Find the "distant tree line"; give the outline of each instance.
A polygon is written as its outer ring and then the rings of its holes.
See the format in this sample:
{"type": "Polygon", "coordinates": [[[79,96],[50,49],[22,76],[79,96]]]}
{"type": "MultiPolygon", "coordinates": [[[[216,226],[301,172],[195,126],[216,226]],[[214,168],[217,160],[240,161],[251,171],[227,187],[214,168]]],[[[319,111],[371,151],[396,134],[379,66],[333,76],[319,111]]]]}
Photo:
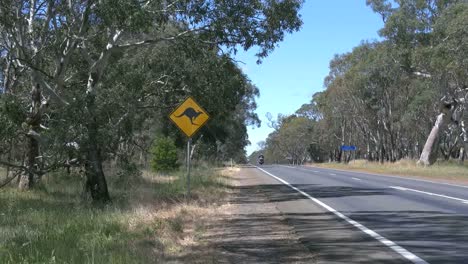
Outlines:
{"type": "Polygon", "coordinates": [[[302,4],[302,0],[270,1],[257,0],[238,2],[227,1],[105,0],[76,0],[62,1],[40,0],[1,0],[0,6],[0,165],[8,170],[7,180],[18,179],[19,188],[31,189],[48,173],[77,167],[83,172],[85,192],[95,201],[106,202],[110,199],[107,187],[104,165],[110,163],[124,168],[131,164],[147,165],[152,143],[156,138],[171,138],[181,154],[186,141],[168,119],[170,112],[188,95],[195,97],[211,116],[211,120],[195,137],[192,158],[219,161],[230,158],[241,161],[245,159],[244,147],[248,144],[246,125],[259,125],[259,120],[254,111],[256,107],[255,99],[260,93],[231,57],[236,50],[257,47],[259,61],[270,53],[286,34],[297,31],[302,24],[298,11],[302,4]]]}
{"type": "Polygon", "coordinates": [[[269,135],[259,152],[265,152],[267,162],[286,161],[299,164],[305,161],[328,161],[347,162],[352,154],[370,161],[393,162],[402,159],[418,159],[420,164],[431,165],[439,158],[465,160],[468,143],[467,125],[468,73],[468,2],[455,0],[368,0],[367,4],[383,18],[384,26],[379,32],[382,40],[362,43],[349,53],[336,55],[330,63],[330,71],[324,82],[325,90],[314,94],[310,103],[304,104],[293,116],[279,116],[274,125],[275,131],[269,135]],[[341,151],[342,145],[355,145],[359,149],[354,153],[341,151]]]}

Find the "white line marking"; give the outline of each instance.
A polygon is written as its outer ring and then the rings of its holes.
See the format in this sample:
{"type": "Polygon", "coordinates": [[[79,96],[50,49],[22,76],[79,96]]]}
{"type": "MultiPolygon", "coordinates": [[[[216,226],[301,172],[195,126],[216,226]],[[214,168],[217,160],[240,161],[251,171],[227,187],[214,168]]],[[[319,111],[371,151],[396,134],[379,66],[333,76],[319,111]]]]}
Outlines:
{"type": "MultiPolygon", "coordinates": [[[[407,180],[417,181],[424,182],[429,182],[429,183],[445,185],[451,186],[464,188],[468,188],[468,186],[464,185],[450,184],[451,183],[433,181],[414,178],[405,177],[392,175],[378,174],[368,173],[359,171],[343,170],[339,169],[319,168],[324,170],[328,170],[351,173],[360,174],[364,174],[373,176],[384,177],[397,178],[407,180]]],[[[303,170],[311,171],[311,170],[306,168],[314,168],[316,167],[306,166],[302,166],[303,170]]]]}
{"type": "Polygon", "coordinates": [[[354,180],[361,181],[361,179],[353,177],[351,178],[354,180]]]}
{"type": "Polygon", "coordinates": [[[321,173],[318,171],[312,171],[315,173],[321,173]]]}
{"type": "Polygon", "coordinates": [[[408,189],[402,187],[396,186],[390,186],[390,188],[396,189],[404,191],[408,189]]]}
{"type": "Polygon", "coordinates": [[[272,177],[303,195],[324,208],[352,225],[393,250],[405,258],[416,264],[427,264],[429,263],[419,257],[393,242],[394,241],[389,240],[370,229],[355,221],[334,209],[326,204],[295,187],[286,181],[258,167],[257,168],[272,177]]]}
{"type": "Polygon", "coordinates": [[[403,191],[411,191],[419,193],[428,194],[426,195],[436,196],[449,199],[456,200],[461,202],[466,203],[468,204],[468,200],[463,199],[450,196],[439,194],[428,192],[418,190],[414,189],[407,188],[398,186],[389,186],[390,188],[397,189],[403,191]]]}
{"type": "Polygon", "coordinates": [[[335,176],[337,175],[333,173],[329,173],[329,175],[335,176]]]}

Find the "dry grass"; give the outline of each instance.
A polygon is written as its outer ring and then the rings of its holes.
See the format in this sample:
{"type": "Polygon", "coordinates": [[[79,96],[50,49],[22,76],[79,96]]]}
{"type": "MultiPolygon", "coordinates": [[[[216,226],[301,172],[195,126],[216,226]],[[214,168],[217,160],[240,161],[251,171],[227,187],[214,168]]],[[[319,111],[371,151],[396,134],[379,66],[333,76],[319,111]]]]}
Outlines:
{"type": "Polygon", "coordinates": [[[351,170],[376,173],[415,177],[428,178],[438,180],[445,180],[457,182],[464,182],[468,183],[468,165],[460,165],[455,162],[451,162],[441,161],[431,166],[426,167],[417,165],[415,160],[403,160],[393,163],[386,163],[382,164],[374,162],[369,162],[365,160],[357,160],[355,161],[351,161],[349,164],[333,163],[313,164],[313,166],[328,168],[351,170]]]}
{"type": "Polygon", "coordinates": [[[201,180],[200,173],[207,173],[202,171],[195,172],[191,179],[192,187],[191,199],[176,195],[181,190],[185,195],[185,175],[173,176],[163,176],[144,170],[143,177],[151,183],[138,187],[138,191],[131,200],[133,210],[128,213],[128,229],[138,232],[144,232],[150,234],[144,241],[153,241],[152,244],[160,244],[159,250],[163,249],[163,252],[155,252],[153,247],[148,253],[153,255],[154,259],[163,262],[169,259],[179,259],[183,262],[187,255],[197,255],[197,263],[212,262],[208,245],[204,244],[201,239],[211,219],[216,217],[223,209],[222,202],[228,192],[224,179],[221,177],[224,171],[210,172],[209,179],[201,180]],[[163,197],[159,194],[155,196],[155,190],[160,186],[175,186],[173,195],[163,197]],[[199,249],[204,248],[202,253],[199,249]],[[194,252],[195,247],[198,252],[194,252]]]}
{"type": "Polygon", "coordinates": [[[198,255],[195,262],[202,263],[215,262],[209,254],[208,245],[204,245],[201,239],[211,218],[218,214],[219,206],[227,192],[221,172],[208,168],[202,168],[193,170],[192,179],[192,194],[190,198],[185,197],[185,180],[184,173],[178,173],[168,176],[162,176],[145,171],[141,177],[113,177],[112,173],[108,173],[110,193],[114,202],[105,208],[97,209],[80,200],[81,185],[78,177],[59,175],[50,176],[36,191],[20,192],[12,186],[0,190],[0,263],[146,263],[187,262],[187,256],[198,255]]]}

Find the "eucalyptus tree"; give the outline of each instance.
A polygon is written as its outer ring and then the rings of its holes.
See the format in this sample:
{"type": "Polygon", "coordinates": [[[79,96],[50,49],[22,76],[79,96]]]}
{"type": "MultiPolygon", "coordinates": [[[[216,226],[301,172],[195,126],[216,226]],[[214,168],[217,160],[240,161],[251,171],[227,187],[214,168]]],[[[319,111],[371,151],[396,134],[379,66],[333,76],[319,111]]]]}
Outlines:
{"type": "MultiPolygon", "coordinates": [[[[103,82],[103,78],[112,56],[129,48],[188,39],[201,45],[218,45],[230,52],[240,48],[248,49],[255,46],[259,46],[258,59],[267,56],[286,33],[298,30],[302,24],[297,12],[303,2],[298,0],[280,1],[249,1],[238,3],[219,1],[133,1],[129,0],[115,1],[63,1],[32,0],[28,1],[2,1],[0,11],[2,33],[2,47],[6,47],[9,65],[23,73],[30,82],[32,101],[27,125],[30,142],[28,149],[27,177],[29,188],[34,183],[33,178],[39,155],[39,144],[42,130],[41,125],[49,101],[64,107],[71,104],[65,93],[72,88],[80,90],[85,117],[84,132],[87,141],[81,147],[87,154],[85,164],[87,181],[86,186],[95,201],[109,201],[109,196],[102,166],[101,150],[97,142],[102,138],[97,114],[98,98],[103,82]]],[[[10,70],[8,66],[4,71],[10,70]]]]}
{"type": "Polygon", "coordinates": [[[434,126],[428,138],[423,152],[419,161],[427,166],[435,162],[438,152],[438,143],[440,135],[447,127],[451,130],[457,130],[461,135],[463,143],[459,155],[462,160],[464,159],[468,141],[465,124],[466,124],[464,113],[466,113],[468,92],[468,64],[467,60],[468,42],[467,32],[468,22],[468,2],[460,1],[461,2],[451,6],[442,12],[440,17],[434,24],[434,36],[433,47],[428,47],[420,53],[427,56],[430,55],[430,60],[426,62],[430,78],[444,87],[442,104],[434,126]]]}
{"type": "MultiPolygon", "coordinates": [[[[125,56],[127,62],[121,62],[122,66],[137,69],[138,73],[125,73],[123,69],[113,72],[109,79],[109,87],[124,87],[118,93],[124,93],[129,81],[135,80],[134,86],[143,88],[138,93],[134,92],[129,94],[134,100],[111,101],[114,105],[124,101],[127,111],[148,116],[156,114],[155,120],[148,120],[158,127],[158,132],[168,136],[176,137],[179,147],[183,147],[184,140],[175,126],[170,123],[167,117],[180,101],[192,94],[210,115],[211,120],[193,139],[194,146],[192,156],[197,157],[211,156],[211,160],[219,159],[221,161],[228,156],[244,157],[243,150],[248,143],[246,126],[260,124],[255,112],[255,98],[259,93],[257,89],[228,56],[217,54],[216,49],[201,47],[190,42],[159,47],[150,47],[136,51],[136,56],[125,56]],[[201,155],[195,154],[201,151],[201,155]]],[[[133,121],[134,115],[127,115],[133,121]]]]}
{"type": "MultiPolygon", "coordinates": [[[[442,152],[445,158],[455,158],[464,159],[468,141],[466,129],[466,111],[468,91],[467,85],[468,23],[468,2],[459,0],[368,0],[367,4],[383,18],[384,26],[379,32],[382,40],[362,43],[350,52],[335,56],[330,63],[330,71],[324,82],[325,90],[314,95],[310,103],[303,105],[295,114],[313,121],[314,140],[310,150],[311,155],[323,156],[326,151],[331,161],[345,161],[349,158],[340,150],[342,145],[352,144],[358,147],[358,156],[365,152],[363,156],[372,161],[377,160],[381,162],[398,160],[402,158],[419,158],[420,163],[429,165],[435,162],[438,154],[442,152]]],[[[276,130],[267,140],[280,147],[290,139],[279,137],[283,124],[281,120],[273,124],[276,130]]],[[[303,139],[302,144],[310,144],[310,139],[303,139]]],[[[271,144],[266,144],[266,151],[273,149],[271,144]]]]}
{"type": "Polygon", "coordinates": [[[467,25],[466,10],[467,2],[462,0],[429,0],[423,1],[411,0],[401,1],[367,0],[368,4],[377,12],[381,14],[385,22],[385,26],[380,32],[382,36],[386,38],[397,47],[401,56],[396,62],[408,73],[413,74],[415,78],[428,78],[435,85],[441,99],[440,109],[432,129],[425,143],[419,162],[426,165],[434,164],[439,152],[439,142],[440,136],[446,129],[451,127],[453,112],[464,112],[464,102],[460,104],[460,100],[464,101],[465,94],[463,90],[466,86],[460,79],[459,69],[454,72],[450,65],[459,65],[466,53],[462,54],[465,45],[462,40],[466,34],[465,29],[467,25]],[[452,52],[447,52],[448,47],[452,52]],[[450,53],[456,55],[451,57],[450,53]]]}
{"type": "Polygon", "coordinates": [[[425,85],[424,80],[415,79],[394,62],[400,57],[398,50],[386,41],[373,43],[363,43],[351,52],[335,57],[330,64],[330,73],[325,80],[325,91],[315,95],[310,104],[298,110],[299,114],[310,106],[314,109],[309,118],[318,122],[316,126],[323,136],[319,148],[330,151],[330,160],[345,161],[350,157],[345,157],[340,147],[348,144],[357,145],[360,150],[364,150],[366,158],[370,160],[389,161],[395,161],[412,153],[412,142],[417,141],[422,137],[419,133],[415,138],[414,131],[409,126],[419,126],[423,134],[427,130],[425,126],[428,121],[428,116],[420,116],[421,111],[431,113],[427,106],[433,101],[435,97],[431,90],[433,86],[425,85]]]}
{"type": "Polygon", "coordinates": [[[279,129],[268,136],[267,143],[267,147],[272,148],[269,154],[273,154],[275,148],[282,154],[282,159],[286,159],[293,164],[302,164],[310,158],[309,151],[310,146],[315,140],[313,136],[313,121],[307,118],[294,115],[286,116],[280,117],[278,128],[279,129]]]}

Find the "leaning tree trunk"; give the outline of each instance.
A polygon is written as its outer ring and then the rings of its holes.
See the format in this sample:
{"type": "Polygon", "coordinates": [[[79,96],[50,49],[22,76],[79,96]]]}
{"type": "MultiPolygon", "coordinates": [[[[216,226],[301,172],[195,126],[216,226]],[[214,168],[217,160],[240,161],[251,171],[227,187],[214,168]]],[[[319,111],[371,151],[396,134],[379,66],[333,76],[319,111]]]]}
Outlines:
{"type": "Polygon", "coordinates": [[[446,128],[451,118],[450,112],[446,113],[440,113],[437,117],[436,121],[427,139],[421,154],[418,164],[424,165],[426,166],[434,164],[436,161],[438,156],[439,148],[440,133],[446,128]]]}
{"type": "Polygon", "coordinates": [[[41,108],[41,90],[39,85],[34,84],[31,93],[32,103],[29,115],[26,121],[29,130],[27,134],[28,139],[27,144],[26,155],[26,159],[25,166],[27,170],[23,172],[20,177],[19,184],[18,188],[22,190],[29,189],[33,188],[34,184],[34,177],[39,168],[38,164],[39,150],[39,133],[42,113],[41,108]]]}
{"type": "Polygon", "coordinates": [[[104,173],[102,166],[102,162],[101,151],[98,142],[98,124],[96,116],[95,101],[95,96],[92,94],[87,94],[87,109],[88,113],[87,136],[86,152],[85,171],[86,178],[85,191],[90,194],[94,202],[101,203],[106,203],[110,201],[110,198],[104,173]]]}

